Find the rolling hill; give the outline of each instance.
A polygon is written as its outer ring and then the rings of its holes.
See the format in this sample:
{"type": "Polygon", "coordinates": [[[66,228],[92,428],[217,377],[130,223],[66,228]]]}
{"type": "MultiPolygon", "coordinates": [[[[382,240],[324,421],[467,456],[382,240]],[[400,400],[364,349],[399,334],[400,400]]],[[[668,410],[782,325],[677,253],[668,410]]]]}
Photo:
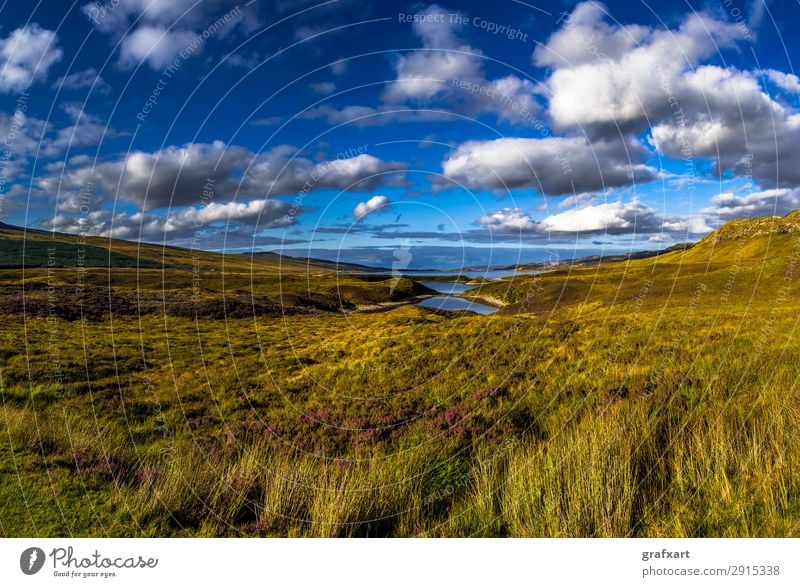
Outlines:
{"type": "Polygon", "coordinates": [[[200,249],[191,249],[101,237],[86,237],[82,239],[77,235],[18,227],[0,223],[0,268],[26,267],[33,268],[54,267],[74,267],[78,265],[79,250],[83,249],[82,266],[87,267],[123,268],[136,267],[147,269],[167,267],[176,268],[192,267],[199,262],[219,269],[224,266],[231,270],[277,270],[301,273],[309,269],[323,271],[337,271],[336,264],[323,261],[317,263],[271,253],[250,255],[214,253],[200,249]],[[53,252],[52,257],[47,256],[49,252],[53,252]]]}
{"type": "Polygon", "coordinates": [[[227,254],[99,237],[88,237],[81,241],[76,235],[27,229],[0,223],[0,314],[53,315],[72,320],[82,317],[97,320],[116,314],[127,315],[159,313],[186,317],[213,318],[351,311],[359,306],[398,301],[431,292],[422,285],[407,279],[395,280],[386,275],[369,275],[364,266],[290,257],[273,253],[227,254]]]}
{"type": "MultiPolygon", "coordinates": [[[[479,282],[478,295],[502,298],[508,305],[492,316],[436,313],[410,305],[372,313],[342,312],[362,304],[414,296],[416,284],[295,264],[281,272],[284,259],[197,254],[190,251],[119,241],[90,243],[122,255],[174,263],[165,268],[95,267],[80,277],[75,268],[0,270],[0,430],[0,535],[143,536],[713,536],[797,536],[800,532],[800,422],[797,252],[800,233],[793,213],[787,217],[734,221],[687,249],[600,263],[587,261],[502,281],[479,282]]],[[[41,242],[64,238],[46,233],[33,236],[41,242]]]]}
{"type": "Polygon", "coordinates": [[[497,298],[511,304],[502,311],[507,313],[526,312],[549,312],[572,307],[606,307],[623,304],[635,304],[637,308],[687,305],[700,288],[704,300],[724,298],[726,302],[746,305],[769,304],[787,283],[793,287],[800,273],[800,210],[786,216],[732,220],[691,246],[682,245],[674,249],[643,257],[632,256],[615,260],[604,259],[602,263],[578,259],[574,263],[558,266],[537,276],[515,278],[513,282],[484,284],[476,294],[497,298]]]}

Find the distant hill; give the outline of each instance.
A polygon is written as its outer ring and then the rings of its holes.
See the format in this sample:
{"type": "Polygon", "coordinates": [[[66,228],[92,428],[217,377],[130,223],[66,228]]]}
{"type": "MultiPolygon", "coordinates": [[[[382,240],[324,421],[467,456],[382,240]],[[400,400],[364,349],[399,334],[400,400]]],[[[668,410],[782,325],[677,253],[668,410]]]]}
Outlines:
{"type": "Polygon", "coordinates": [[[258,251],[254,252],[250,252],[240,253],[243,255],[262,259],[287,260],[294,263],[299,261],[316,267],[325,268],[329,268],[335,270],[343,270],[362,271],[381,272],[390,271],[389,269],[364,265],[360,264],[330,261],[311,257],[298,257],[271,252],[263,251],[258,251]]]}
{"type": "Polygon", "coordinates": [[[0,223],[0,269],[17,268],[37,268],[52,267],[57,268],[82,266],[87,267],[129,267],[156,268],[162,265],[152,259],[142,258],[118,252],[107,246],[79,242],[77,236],[31,229],[22,228],[0,223]]]}
{"type": "MultiPolygon", "coordinates": [[[[190,268],[199,263],[213,271],[217,267],[246,272],[252,269],[266,269],[296,272],[307,271],[310,266],[322,271],[335,271],[338,264],[325,261],[299,259],[270,253],[242,254],[226,254],[166,245],[161,245],[103,237],[87,237],[80,243],[78,235],[26,228],[0,223],[0,269],[21,268],[67,267],[123,268],[157,269],[170,267],[190,268]]],[[[339,268],[358,270],[369,269],[362,266],[339,264],[339,268]]]]}
{"type": "MultiPolygon", "coordinates": [[[[256,268],[299,273],[306,272],[311,268],[324,272],[346,271],[361,272],[385,272],[389,270],[358,264],[336,262],[313,258],[296,257],[270,252],[253,252],[228,254],[102,237],[88,237],[79,245],[77,235],[24,228],[0,223],[0,269],[12,268],[76,267],[79,263],[86,267],[105,267],[149,269],[171,267],[187,268],[201,262],[205,267],[224,266],[226,270],[250,271],[256,268]]],[[[790,254],[792,235],[800,232],[800,209],[782,217],[778,216],[731,220],[696,243],[681,243],[656,251],[643,251],[611,255],[597,255],[556,262],[532,263],[491,268],[502,270],[540,270],[658,259],[660,264],[669,262],[698,263],[762,260],[766,258],[790,254]]]]}
{"type": "MultiPolygon", "coordinates": [[[[682,251],[693,247],[696,243],[685,242],[676,244],[666,248],[658,250],[637,251],[621,254],[592,255],[559,261],[551,261],[508,265],[491,267],[490,269],[505,271],[533,271],[545,269],[550,269],[564,266],[589,265],[650,258],[662,255],[676,251],[682,251]]],[[[469,267],[462,270],[482,270],[485,268],[479,267],[469,267]]]]}

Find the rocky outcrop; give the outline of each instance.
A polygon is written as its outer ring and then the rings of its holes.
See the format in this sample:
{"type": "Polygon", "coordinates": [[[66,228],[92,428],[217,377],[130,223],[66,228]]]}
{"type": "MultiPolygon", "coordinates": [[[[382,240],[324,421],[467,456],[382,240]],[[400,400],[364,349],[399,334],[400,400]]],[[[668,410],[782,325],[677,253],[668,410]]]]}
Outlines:
{"type": "Polygon", "coordinates": [[[737,219],[731,220],[715,231],[705,237],[699,243],[716,244],[722,241],[746,238],[753,238],[777,234],[800,233],[800,210],[796,210],[785,216],[776,216],[747,219],[737,219]]]}

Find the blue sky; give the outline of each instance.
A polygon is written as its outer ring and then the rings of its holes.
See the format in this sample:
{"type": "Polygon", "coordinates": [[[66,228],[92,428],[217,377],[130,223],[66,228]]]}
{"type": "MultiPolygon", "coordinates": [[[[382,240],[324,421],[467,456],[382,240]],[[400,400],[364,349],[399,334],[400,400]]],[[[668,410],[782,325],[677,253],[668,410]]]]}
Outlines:
{"type": "Polygon", "coordinates": [[[408,250],[412,268],[499,264],[662,247],[699,238],[729,218],[784,214],[800,206],[800,82],[793,72],[797,41],[789,27],[799,16],[796,3],[735,0],[694,4],[682,2],[480,2],[404,3],[190,0],[114,0],[92,3],[4,3],[0,12],[0,134],[5,146],[0,161],[0,221],[37,228],[226,251],[269,250],[387,266],[408,250]]]}

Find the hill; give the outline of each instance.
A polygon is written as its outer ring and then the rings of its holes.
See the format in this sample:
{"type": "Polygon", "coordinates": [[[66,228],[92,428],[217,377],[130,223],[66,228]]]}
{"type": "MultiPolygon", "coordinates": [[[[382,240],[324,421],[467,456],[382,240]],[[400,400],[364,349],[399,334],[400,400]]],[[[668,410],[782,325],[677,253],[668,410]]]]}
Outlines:
{"type": "Polygon", "coordinates": [[[347,311],[379,303],[399,301],[432,291],[406,278],[395,282],[391,277],[367,274],[363,266],[284,256],[272,253],[228,254],[100,237],[79,238],[75,235],[22,228],[0,223],[0,314],[22,314],[45,315],[49,313],[72,320],[84,317],[99,319],[113,314],[130,315],[161,312],[177,316],[214,318],[347,311]],[[24,287],[20,280],[22,267],[25,271],[24,287]]]}
{"type": "Polygon", "coordinates": [[[85,237],[81,239],[78,235],[18,227],[0,223],[0,268],[27,267],[74,267],[78,265],[79,250],[82,250],[82,266],[88,267],[125,268],[131,267],[150,268],[182,268],[192,267],[200,263],[220,270],[224,266],[232,270],[278,270],[292,272],[302,272],[309,269],[324,271],[335,270],[336,264],[325,262],[315,263],[313,259],[308,261],[274,254],[261,254],[249,255],[217,253],[203,250],[101,237],[85,237]],[[48,257],[48,252],[53,252],[52,257],[48,257]]]}
{"type": "MultiPolygon", "coordinates": [[[[87,270],[78,297],[75,268],[25,269],[0,270],[0,362],[0,536],[327,536],[714,537],[797,536],[800,532],[800,422],[797,252],[800,234],[789,217],[730,222],[692,247],[645,258],[571,264],[540,273],[480,284],[473,292],[505,299],[508,305],[493,315],[437,314],[409,304],[374,313],[341,311],[377,301],[407,299],[418,293],[415,282],[300,268],[283,272],[269,255],[259,262],[210,254],[199,265],[181,266],[193,255],[170,249],[166,254],[178,263],[166,269],[98,268],[87,270]]],[[[113,250],[135,257],[139,244],[116,243],[113,250]]]]}
{"type": "Polygon", "coordinates": [[[389,269],[364,265],[360,264],[328,261],[311,257],[299,257],[288,255],[283,255],[273,252],[263,252],[258,251],[242,253],[240,254],[250,257],[264,259],[272,259],[280,262],[283,260],[306,263],[311,266],[321,268],[326,268],[339,271],[385,272],[390,271],[389,269]]]}
{"type": "Polygon", "coordinates": [[[705,300],[722,295],[727,302],[750,303],[769,303],[786,281],[794,281],[800,274],[800,210],[786,216],[731,220],[690,247],[684,244],[650,255],[630,255],[619,258],[586,258],[555,266],[536,276],[523,276],[501,283],[484,284],[478,293],[500,299],[510,304],[503,312],[551,312],[557,309],[581,306],[596,308],[635,303],[637,307],[688,304],[697,288],[702,288],[705,300]]]}

